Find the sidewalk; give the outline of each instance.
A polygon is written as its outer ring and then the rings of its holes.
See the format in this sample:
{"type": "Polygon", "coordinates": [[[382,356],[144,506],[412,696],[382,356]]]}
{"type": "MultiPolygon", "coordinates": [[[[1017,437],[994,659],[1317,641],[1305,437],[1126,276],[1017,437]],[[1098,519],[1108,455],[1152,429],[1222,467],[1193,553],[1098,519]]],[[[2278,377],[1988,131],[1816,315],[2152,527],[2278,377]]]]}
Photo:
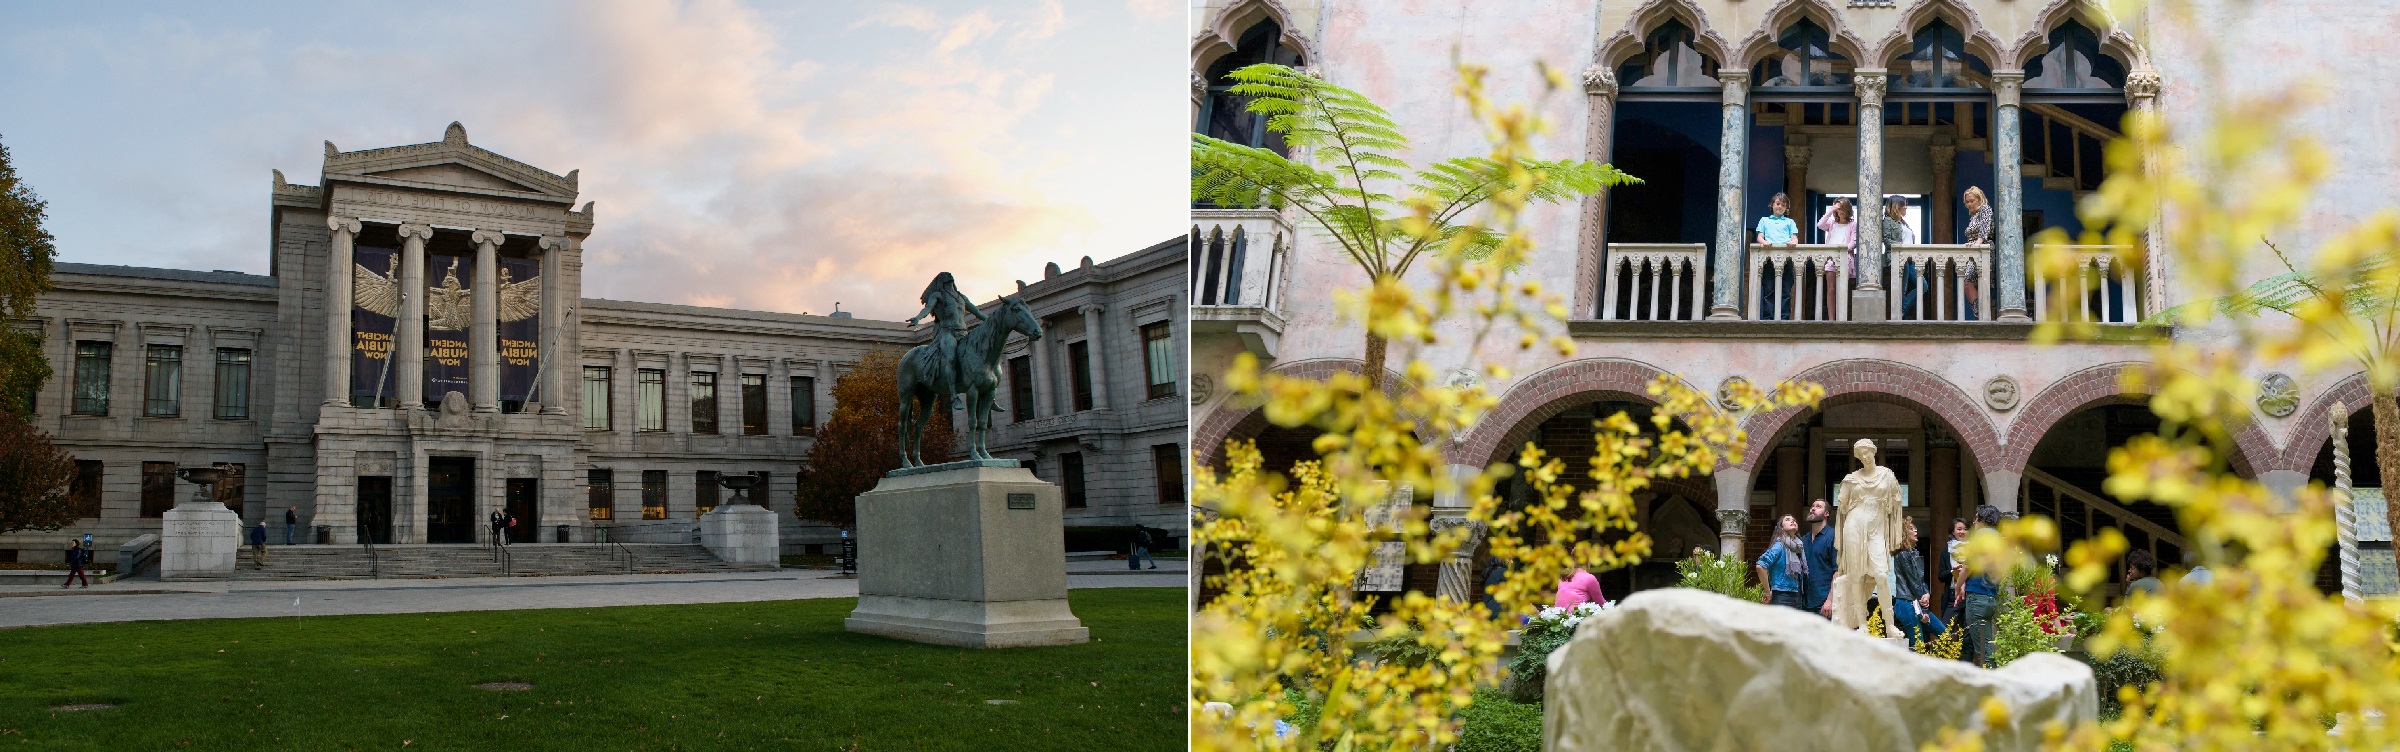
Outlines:
{"type": "MultiPolygon", "coordinates": [[[[268,582],[160,583],[154,577],[66,590],[50,587],[0,592],[0,605],[0,628],[117,621],[378,614],[736,602],[857,597],[857,580],[820,570],[785,570],[776,572],[386,580],[331,580],[268,582]]],[[[1117,561],[1118,568],[1115,573],[1069,571],[1069,588],[1185,587],[1181,570],[1128,571],[1117,561]]]]}

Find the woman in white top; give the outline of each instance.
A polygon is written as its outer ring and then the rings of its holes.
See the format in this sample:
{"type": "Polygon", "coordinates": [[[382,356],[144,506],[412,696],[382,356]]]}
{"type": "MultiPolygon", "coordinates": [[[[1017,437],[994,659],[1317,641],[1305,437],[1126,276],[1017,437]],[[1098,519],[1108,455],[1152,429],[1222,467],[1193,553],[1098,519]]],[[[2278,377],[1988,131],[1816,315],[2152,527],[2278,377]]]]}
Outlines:
{"type": "MultiPolygon", "coordinates": [[[[1822,243],[1842,246],[1849,249],[1849,268],[1857,270],[1855,212],[1848,197],[1835,199],[1816,223],[1816,227],[1823,234],[1822,243]]],[[[1822,271],[1826,278],[1824,288],[1829,291],[1823,302],[1824,311],[1820,320],[1832,320],[1835,308],[1834,296],[1849,294],[1847,290],[1840,289],[1839,269],[1826,269],[1822,271]]]]}
{"type": "MultiPolygon", "coordinates": [[[[1970,214],[1970,219],[1965,230],[1965,244],[1970,245],[1991,246],[1993,227],[1993,210],[1981,189],[1972,185],[1965,190],[1962,201],[1970,214]]],[[[1966,307],[1964,319],[1975,320],[1980,307],[1979,271],[1971,257],[1965,262],[1961,278],[1966,307]]]]}

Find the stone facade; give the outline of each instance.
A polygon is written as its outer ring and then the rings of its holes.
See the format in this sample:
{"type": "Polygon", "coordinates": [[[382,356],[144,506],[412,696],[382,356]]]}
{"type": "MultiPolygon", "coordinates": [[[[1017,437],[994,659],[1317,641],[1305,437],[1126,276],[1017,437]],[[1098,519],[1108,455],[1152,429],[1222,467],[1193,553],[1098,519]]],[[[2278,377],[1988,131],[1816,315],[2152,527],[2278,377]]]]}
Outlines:
{"type": "MultiPolygon", "coordinates": [[[[455,123],[438,142],[355,152],[326,145],[321,185],[290,184],[278,170],[270,190],[271,262],[267,276],[62,263],[28,327],[40,330],[55,373],[36,397],[36,422],[97,474],[75,490],[95,511],[65,531],[0,536],[0,550],[37,560],[54,555],[69,535],[92,534],[104,558],[117,542],[160,531],[165,509],[192,488],[171,478],[172,467],[233,462],[244,472],[219,495],[238,506],[244,525],[265,521],[280,545],[286,509],[299,512],[301,542],[356,543],[362,533],[392,543],[481,542],[490,536],[484,520],[496,509],[518,516],[525,541],[699,542],[705,474],[764,473],[752,496],[773,510],[785,553],[831,552],[839,531],[793,518],[792,499],[815,428],[832,415],[832,382],[870,351],[903,351],[928,335],[901,322],[594,299],[581,296],[582,245],[593,229],[593,204],[576,206],[578,175],[551,173],[474,146],[455,123]],[[713,381],[714,413],[700,397],[713,381]]],[[[1142,446],[1181,440],[1183,408],[1171,399],[1172,417],[1144,401],[1137,321],[1167,320],[1181,343],[1180,255],[1163,246],[1047,279],[1029,289],[1060,343],[1083,340],[1087,321],[1097,338],[1097,409],[1058,417],[1070,425],[1007,445],[1029,456],[1077,441],[1087,444],[1091,521],[1157,506],[1153,489],[1118,477],[1149,474],[1142,446]]],[[[1063,354],[1054,381],[1068,383],[1063,354]]]]}

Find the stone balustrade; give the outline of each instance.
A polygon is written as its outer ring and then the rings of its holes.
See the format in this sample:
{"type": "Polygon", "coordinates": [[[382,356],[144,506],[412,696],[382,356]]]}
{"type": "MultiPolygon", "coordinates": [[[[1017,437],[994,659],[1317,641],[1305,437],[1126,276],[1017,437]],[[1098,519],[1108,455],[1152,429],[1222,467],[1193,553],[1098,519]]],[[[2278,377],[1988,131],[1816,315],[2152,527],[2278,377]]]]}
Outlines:
{"type": "Polygon", "coordinates": [[[1698,320],[1706,315],[1702,284],[1707,272],[1707,247],[1703,244],[1655,244],[1611,243],[1607,248],[1601,318],[1615,320],[1698,320]]]}
{"type": "Polygon", "coordinates": [[[1283,261],[1293,237],[1292,226],[1278,212],[1266,209],[1194,209],[1190,266],[1192,282],[1191,299],[1193,306],[1243,306],[1273,310],[1278,307],[1283,261]]]}
{"type": "Polygon", "coordinates": [[[1918,245],[1892,245],[1885,270],[1885,287],[1889,292],[1887,321],[1993,321],[1993,281],[1992,247],[1980,245],[1918,245]]]}
{"type": "Polygon", "coordinates": [[[1744,308],[1748,320],[1849,321],[1848,292],[1852,285],[1849,248],[1825,243],[1788,246],[1751,245],[1750,249],[1748,282],[1744,308]]]}
{"type": "Polygon", "coordinates": [[[2144,277],[2124,255],[2131,248],[2119,245],[2068,245],[2055,247],[2072,261],[2065,274],[2052,274],[2050,270],[2036,267],[2028,269],[2033,303],[2030,313],[2038,322],[2060,314],[2070,321],[2110,324],[2131,324],[2140,322],[2144,315],[2141,292],[2135,282],[2144,277]],[[2054,299],[2062,310],[2052,311],[2054,299]]]}

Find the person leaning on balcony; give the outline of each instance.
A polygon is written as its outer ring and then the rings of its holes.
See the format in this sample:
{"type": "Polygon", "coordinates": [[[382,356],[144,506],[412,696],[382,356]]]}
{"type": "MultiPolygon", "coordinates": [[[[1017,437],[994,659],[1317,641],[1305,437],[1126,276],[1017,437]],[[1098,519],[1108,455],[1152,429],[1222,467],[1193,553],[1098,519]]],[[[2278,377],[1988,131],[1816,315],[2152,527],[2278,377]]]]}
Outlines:
{"type": "Polygon", "coordinates": [[[1808,577],[1807,559],[1804,545],[1799,537],[1799,523],[1793,515],[1783,515],[1778,522],[1774,543],[1754,564],[1761,584],[1766,586],[1767,592],[1762,598],[1762,603],[1805,611],[1803,591],[1808,577]]]}
{"type": "MultiPolygon", "coordinates": [[[[1816,223],[1816,227],[1822,234],[1822,243],[1847,248],[1847,263],[1854,274],[1859,267],[1856,248],[1857,224],[1852,199],[1844,196],[1835,199],[1816,223]]],[[[1848,292],[1840,287],[1839,269],[1822,270],[1826,278],[1825,289],[1831,291],[1824,302],[1823,320],[1832,320],[1835,307],[1832,297],[1848,292]]]]}
{"type": "MultiPolygon", "coordinates": [[[[1792,248],[1798,241],[1798,226],[1789,216],[1789,198],[1786,193],[1777,192],[1770,201],[1771,215],[1760,218],[1755,227],[1755,243],[1761,246],[1792,248]]],[[[1789,319],[1793,317],[1793,302],[1790,298],[1798,297],[1798,284],[1788,276],[1777,283],[1769,285],[1764,292],[1768,299],[1764,301],[1763,318],[1773,319],[1779,317],[1789,319]]]]}
{"type": "MultiPolygon", "coordinates": [[[[1906,200],[1903,196],[1891,195],[1884,198],[1884,209],[1880,221],[1880,232],[1888,255],[1896,246],[1916,244],[1917,240],[1913,229],[1906,221],[1906,200]]],[[[1900,293],[1903,319],[1912,319],[1916,317],[1914,295],[1916,288],[1916,267],[1912,261],[1900,270],[1902,276],[1900,293]]]]}
{"type": "MultiPolygon", "coordinates": [[[[1980,187],[1970,186],[1964,192],[1963,201],[1970,214],[1970,219],[1965,230],[1965,244],[1973,246],[1991,246],[1993,231],[1993,210],[1980,187]]],[[[1980,295],[1978,269],[1971,256],[1965,261],[1959,276],[1963,289],[1963,296],[1967,306],[1964,318],[1972,320],[1978,317],[1980,295]]]]}

